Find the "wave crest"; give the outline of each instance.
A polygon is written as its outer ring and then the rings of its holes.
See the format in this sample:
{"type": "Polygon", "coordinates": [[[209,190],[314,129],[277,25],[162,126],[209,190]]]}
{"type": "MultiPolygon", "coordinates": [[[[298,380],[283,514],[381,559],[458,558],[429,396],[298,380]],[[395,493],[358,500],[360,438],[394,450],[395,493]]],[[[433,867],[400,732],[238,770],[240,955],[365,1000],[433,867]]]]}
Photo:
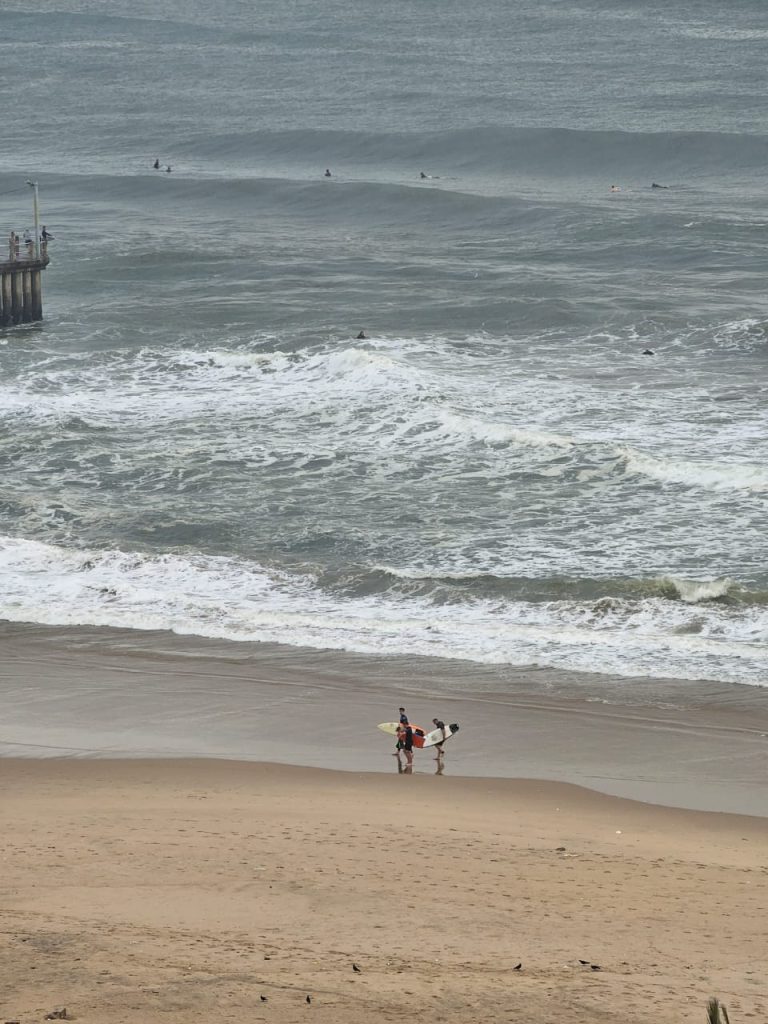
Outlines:
{"type": "Polygon", "coordinates": [[[626,473],[646,476],[663,483],[679,484],[690,487],[698,487],[716,491],[745,490],[752,492],[768,492],[768,471],[760,467],[744,463],[726,464],[657,458],[631,448],[625,447],[618,450],[624,461],[626,473]]]}

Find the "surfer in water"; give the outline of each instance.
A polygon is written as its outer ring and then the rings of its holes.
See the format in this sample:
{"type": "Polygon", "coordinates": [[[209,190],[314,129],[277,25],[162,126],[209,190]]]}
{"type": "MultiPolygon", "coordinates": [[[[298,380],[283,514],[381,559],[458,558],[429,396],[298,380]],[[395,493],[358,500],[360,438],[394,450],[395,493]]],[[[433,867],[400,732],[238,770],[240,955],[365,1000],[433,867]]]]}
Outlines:
{"type": "Polygon", "coordinates": [[[153,164],[153,168],[156,170],[159,170],[161,165],[160,164],[159,158],[156,158],[153,164]]]}
{"type": "Polygon", "coordinates": [[[324,177],[329,178],[333,177],[332,176],[330,169],[326,168],[325,172],[324,173],[324,177]]]}

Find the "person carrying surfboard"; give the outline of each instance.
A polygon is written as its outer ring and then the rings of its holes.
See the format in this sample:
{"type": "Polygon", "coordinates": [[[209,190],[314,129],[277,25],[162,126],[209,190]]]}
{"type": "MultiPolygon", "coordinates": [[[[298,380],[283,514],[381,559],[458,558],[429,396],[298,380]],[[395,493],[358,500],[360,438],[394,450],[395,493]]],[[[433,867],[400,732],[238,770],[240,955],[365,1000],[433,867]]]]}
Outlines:
{"type": "Polygon", "coordinates": [[[437,752],[437,756],[436,760],[441,761],[444,756],[444,751],[443,744],[447,737],[445,723],[437,718],[432,719],[435,729],[441,730],[442,736],[443,738],[441,742],[435,744],[435,748],[437,752]]]}
{"type": "Polygon", "coordinates": [[[402,742],[402,747],[406,760],[406,767],[412,767],[413,763],[413,730],[407,721],[401,730],[402,742]]]}
{"type": "Polygon", "coordinates": [[[396,750],[395,755],[398,759],[398,764],[400,764],[400,752],[404,749],[403,745],[405,726],[409,725],[409,720],[404,707],[399,707],[399,727],[396,732],[396,750]]]}
{"type": "Polygon", "coordinates": [[[396,746],[394,755],[397,759],[398,767],[401,767],[401,752],[403,748],[403,740],[404,728],[402,725],[398,724],[395,735],[396,737],[396,746]]]}

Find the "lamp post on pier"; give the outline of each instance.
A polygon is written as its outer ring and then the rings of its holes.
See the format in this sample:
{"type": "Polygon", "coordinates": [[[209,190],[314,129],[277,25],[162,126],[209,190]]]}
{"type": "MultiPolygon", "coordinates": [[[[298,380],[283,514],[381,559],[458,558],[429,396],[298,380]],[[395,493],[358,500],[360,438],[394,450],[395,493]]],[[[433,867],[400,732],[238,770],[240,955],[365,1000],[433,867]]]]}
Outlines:
{"type": "Polygon", "coordinates": [[[33,190],[33,206],[34,228],[34,236],[35,258],[39,260],[41,255],[40,246],[40,227],[39,204],[39,198],[38,183],[28,180],[26,182],[33,190]]]}

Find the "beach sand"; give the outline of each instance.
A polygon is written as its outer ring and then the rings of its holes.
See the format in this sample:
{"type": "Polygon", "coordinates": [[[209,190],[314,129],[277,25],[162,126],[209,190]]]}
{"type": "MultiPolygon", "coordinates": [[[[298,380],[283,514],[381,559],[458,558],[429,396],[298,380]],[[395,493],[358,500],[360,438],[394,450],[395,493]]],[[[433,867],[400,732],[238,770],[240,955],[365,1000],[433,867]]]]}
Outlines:
{"type": "Polygon", "coordinates": [[[631,679],[420,658],[380,657],[261,644],[225,642],[163,633],[81,627],[62,628],[0,623],[0,756],[210,757],[372,772],[392,771],[392,740],[376,730],[375,723],[395,719],[398,705],[405,704],[413,721],[427,726],[433,717],[462,725],[460,735],[447,746],[446,775],[545,779],[570,782],[612,794],[673,806],[768,816],[768,688],[639,678],[631,679]]]}
{"type": "Polygon", "coordinates": [[[763,969],[768,878],[768,692],[759,688],[617,679],[416,659],[379,658],[119,630],[38,627],[0,623],[0,825],[1,835],[0,1021],[33,1022],[59,1006],[79,1020],[98,1022],[275,1021],[478,1021],[704,1021],[706,1000],[714,994],[727,1002],[733,1022],[768,1019],[768,988],[763,969]],[[374,724],[393,717],[400,702],[424,725],[434,713],[463,727],[447,747],[443,775],[427,752],[417,752],[415,775],[398,775],[391,742],[374,724]]]}
{"type": "Polygon", "coordinates": [[[768,985],[763,968],[768,887],[768,822],[764,819],[672,809],[637,803],[551,782],[346,773],[219,760],[44,760],[1,758],[3,842],[0,1019],[30,1022],[63,1005],[77,1020],[98,1022],[275,1021],[359,1022],[415,1018],[421,1021],[702,1022],[708,996],[723,998],[734,1022],[768,1017],[768,985]]]}

